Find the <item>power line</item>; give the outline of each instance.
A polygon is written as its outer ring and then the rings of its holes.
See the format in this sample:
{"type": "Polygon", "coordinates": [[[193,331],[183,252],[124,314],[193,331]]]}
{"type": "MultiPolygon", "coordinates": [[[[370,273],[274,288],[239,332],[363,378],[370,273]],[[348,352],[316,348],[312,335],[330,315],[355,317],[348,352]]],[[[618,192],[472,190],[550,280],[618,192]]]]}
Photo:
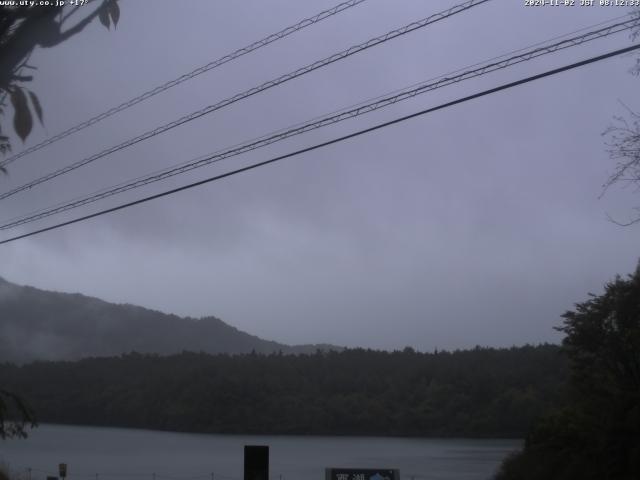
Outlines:
{"type": "Polygon", "coordinates": [[[367,0],[349,0],[301,21],[282,30],[234,51],[195,69],[190,72],[156,87],[68,129],[0,162],[0,167],[5,167],[17,160],[97,123],[113,115],[131,107],[184,82],[254,51],[286,37],[294,33],[366,1],[367,0]]]}
{"type": "Polygon", "coordinates": [[[444,11],[435,14],[359,44],[269,81],[185,116],[112,147],[62,168],[37,179],[22,185],[0,195],[0,200],[4,199],[74,170],[106,156],[143,141],[232,104],[266,90],[363,51],[447,18],[487,2],[491,0],[469,0],[461,4],[456,5],[444,11]]]}
{"type": "Polygon", "coordinates": [[[385,97],[379,97],[375,101],[345,110],[282,130],[267,135],[221,151],[203,156],[180,165],[168,168],[79,198],[28,214],[10,219],[0,226],[0,230],[5,230],[29,223],[76,208],[159,181],[232,157],[320,128],[368,113],[443,87],[493,72],[561,50],[634,28],[637,24],[637,20],[631,19],[552,44],[528,50],[522,48],[523,53],[467,71],[454,76],[439,76],[437,80],[421,84],[417,87],[398,91],[392,95],[385,97]]]}
{"type": "Polygon", "coordinates": [[[594,57],[512,82],[448,102],[436,106],[364,129],[292,152],[205,179],[130,202],[44,228],[16,236],[0,241],[0,245],[4,244],[77,223],[144,203],[241,173],[334,144],[421,116],[492,94],[547,77],[626,53],[640,49],[640,44],[616,50],[594,57]]]}

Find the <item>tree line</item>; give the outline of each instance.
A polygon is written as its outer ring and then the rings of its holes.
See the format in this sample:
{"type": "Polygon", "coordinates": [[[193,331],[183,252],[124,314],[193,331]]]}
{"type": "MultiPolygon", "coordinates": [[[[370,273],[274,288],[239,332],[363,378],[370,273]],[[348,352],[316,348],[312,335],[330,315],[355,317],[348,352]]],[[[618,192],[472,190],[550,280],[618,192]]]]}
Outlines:
{"type": "Polygon", "coordinates": [[[219,433],[395,435],[414,436],[522,437],[531,423],[562,402],[568,366],[558,346],[547,344],[506,349],[482,348],[451,352],[419,353],[410,348],[393,352],[354,349],[295,355],[272,354],[216,355],[189,352],[168,356],[132,353],[116,357],[86,359],[74,362],[38,362],[22,366],[6,363],[0,365],[0,382],[26,399],[36,413],[40,422],[144,428],[162,430],[219,433]]]}

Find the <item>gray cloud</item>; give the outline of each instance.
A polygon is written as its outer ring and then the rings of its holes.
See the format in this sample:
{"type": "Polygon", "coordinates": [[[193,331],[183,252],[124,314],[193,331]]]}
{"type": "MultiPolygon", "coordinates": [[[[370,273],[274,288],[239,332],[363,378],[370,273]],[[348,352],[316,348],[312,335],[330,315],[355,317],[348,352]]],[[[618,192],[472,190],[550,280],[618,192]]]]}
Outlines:
{"type": "MultiPolygon", "coordinates": [[[[615,191],[598,201],[597,197],[610,169],[601,135],[613,115],[622,113],[618,98],[632,104],[639,80],[626,73],[634,59],[618,58],[454,108],[159,201],[0,248],[1,274],[10,280],[56,290],[77,291],[112,301],[133,303],[184,315],[216,315],[237,327],[267,338],[290,343],[326,342],[386,348],[410,345],[423,349],[515,344],[556,340],[560,314],[616,274],[632,270],[638,256],[638,228],[622,229],[605,220],[605,212],[624,216],[637,199],[632,192],[615,191]]],[[[1,203],[3,219],[71,198],[464,66],[625,13],[604,8],[526,8],[519,2],[496,1],[265,93],[126,150],[27,193],[1,203]]],[[[39,67],[33,86],[45,107],[46,129],[32,133],[28,146],[151,87],[306,16],[333,2],[189,2],[187,9],[161,2],[123,2],[121,23],[110,33],[98,24],[58,49],[35,52],[32,62],[39,67]]],[[[197,79],[14,164],[9,179],[1,180],[8,188],[314,60],[445,7],[454,2],[371,2],[197,79]]],[[[355,121],[350,121],[105,202],[107,206],[288,151],[504,82],[630,43],[620,35],[434,93],[355,121]]]]}

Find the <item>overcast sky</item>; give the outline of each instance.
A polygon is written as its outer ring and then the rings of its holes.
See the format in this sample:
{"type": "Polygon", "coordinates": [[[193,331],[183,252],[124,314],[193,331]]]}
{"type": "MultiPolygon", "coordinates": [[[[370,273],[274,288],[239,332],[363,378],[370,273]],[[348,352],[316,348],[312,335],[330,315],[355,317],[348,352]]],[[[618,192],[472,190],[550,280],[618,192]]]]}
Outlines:
{"type": "MultiPolygon", "coordinates": [[[[617,274],[632,272],[640,254],[640,226],[623,228],[607,221],[606,213],[626,221],[640,198],[631,190],[614,189],[600,200],[601,186],[613,169],[601,134],[616,116],[626,113],[620,102],[640,111],[637,93],[640,80],[628,73],[633,56],[612,59],[438,112],[272,165],[137,207],[0,247],[0,274],[8,280],[47,289],[84,294],[193,317],[212,315],[255,335],[287,343],[329,343],[377,348],[465,348],[477,345],[506,346],[560,340],[554,329],[562,313],[617,274]]],[[[79,196],[499,55],[627,13],[620,7],[524,7],[524,0],[496,0],[252,97],[0,203],[2,220],[79,196]]],[[[333,0],[157,1],[122,1],[119,27],[108,32],[98,21],[60,47],[35,51],[30,63],[38,67],[31,88],[41,97],[46,127],[35,127],[25,148],[151,88],[337,3],[333,0]]],[[[359,6],[197,78],[10,165],[10,175],[0,179],[0,189],[5,190],[342,49],[454,5],[456,1],[369,0],[359,6]]],[[[631,44],[625,33],[414,98],[388,109],[288,140],[273,146],[14,231],[20,233],[290,151],[505,82],[631,44]]]]}

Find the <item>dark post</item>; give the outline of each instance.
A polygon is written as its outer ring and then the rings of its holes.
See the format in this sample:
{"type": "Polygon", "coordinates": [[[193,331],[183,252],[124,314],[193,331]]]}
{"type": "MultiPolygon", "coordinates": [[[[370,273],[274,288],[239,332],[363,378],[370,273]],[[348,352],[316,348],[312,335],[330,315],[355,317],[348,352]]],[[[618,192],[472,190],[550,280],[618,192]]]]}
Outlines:
{"type": "Polygon", "coordinates": [[[269,480],[269,446],[250,446],[248,445],[244,447],[244,480],[269,480]]]}

